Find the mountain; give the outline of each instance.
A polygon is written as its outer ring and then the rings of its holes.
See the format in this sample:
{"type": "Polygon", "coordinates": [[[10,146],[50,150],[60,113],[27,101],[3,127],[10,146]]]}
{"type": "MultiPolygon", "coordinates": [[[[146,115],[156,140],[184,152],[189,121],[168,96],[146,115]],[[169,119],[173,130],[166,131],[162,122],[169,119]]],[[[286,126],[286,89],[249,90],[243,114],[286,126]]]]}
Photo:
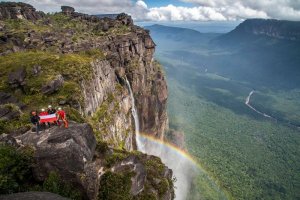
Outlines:
{"type": "Polygon", "coordinates": [[[224,35],[220,36],[217,40],[221,43],[234,45],[235,42],[244,42],[249,41],[249,42],[258,38],[277,39],[281,40],[296,41],[300,41],[300,22],[298,21],[274,20],[276,19],[247,19],[230,32],[224,35]]]}
{"type": "Polygon", "coordinates": [[[155,44],[147,31],[134,25],[131,17],[123,13],[118,15],[116,19],[100,18],[76,12],[74,8],[62,5],[62,12],[51,14],[36,11],[31,5],[20,3],[12,3],[0,2],[0,9],[0,135],[0,180],[0,194],[34,190],[55,192],[72,199],[143,199],[148,198],[174,200],[173,173],[159,158],[136,151],[139,147],[136,141],[138,131],[156,138],[164,139],[164,133],[168,127],[168,119],[166,111],[168,93],[165,77],[159,63],[153,59],[155,44]],[[65,129],[54,126],[49,129],[41,131],[41,136],[31,130],[30,111],[44,108],[50,104],[54,107],[61,106],[66,112],[71,127],[65,129]]]}
{"type": "Polygon", "coordinates": [[[116,19],[119,14],[97,14],[99,15],[94,15],[100,18],[107,18],[116,19]]]}
{"type": "Polygon", "coordinates": [[[145,30],[146,29],[150,30],[151,34],[151,36],[155,38],[159,38],[161,40],[163,39],[177,41],[175,42],[194,43],[200,43],[206,41],[215,37],[219,35],[220,34],[212,33],[201,33],[198,31],[186,28],[174,27],[155,24],[156,25],[149,26],[145,26],[145,30]]]}

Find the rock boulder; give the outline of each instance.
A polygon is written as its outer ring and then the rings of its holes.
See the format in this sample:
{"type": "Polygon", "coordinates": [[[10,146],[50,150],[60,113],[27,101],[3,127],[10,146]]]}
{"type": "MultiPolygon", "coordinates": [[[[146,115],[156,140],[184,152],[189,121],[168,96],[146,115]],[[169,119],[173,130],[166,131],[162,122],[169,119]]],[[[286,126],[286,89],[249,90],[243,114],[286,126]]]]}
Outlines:
{"type": "Polygon", "coordinates": [[[37,12],[35,8],[32,6],[28,4],[19,2],[20,3],[12,2],[0,2],[0,20],[11,19],[22,19],[33,20],[37,20],[43,17],[44,15],[45,14],[41,12],[37,12]]]}
{"type": "Polygon", "coordinates": [[[25,86],[26,82],[25,81],[26,76],[26,72],[25,68],[20,68],[15,71],[11,72],[8,76],[8,81],[10,85],[12,88],[16,88],[25,86]]]}
{"type": "Polygon", "coordinates": [[[64,77],[63,79],[62,75],[57,75],[55,79],[51,81],[47,84],[43,86],[42,85],[41,92],[44,94],[52,94],[59,90],[61,86],[62,86],[64,82],[64,77]]]}
{"type": "Polygon", "coordinates": [[[45,131],[41,131],[40,135],[30,131],[15,138],[23,145],[31,145],[35,150],[34,158],[36,163],[36,167],[34,167],[34,178],[39,181],[44,181],[51,171],[57,172],[65,181],[74,185],[87,196],[92,196],[87,194],[90,188],[97,185],[97,180],[86,182],[83,177],[91,177],[90,173],[95,172],[92,170],[86,170],[93,157],[96,146],[96,140],[90,125],[86,124],[79,124],[71,123],[69,129],[54,127],[45,131]]]}

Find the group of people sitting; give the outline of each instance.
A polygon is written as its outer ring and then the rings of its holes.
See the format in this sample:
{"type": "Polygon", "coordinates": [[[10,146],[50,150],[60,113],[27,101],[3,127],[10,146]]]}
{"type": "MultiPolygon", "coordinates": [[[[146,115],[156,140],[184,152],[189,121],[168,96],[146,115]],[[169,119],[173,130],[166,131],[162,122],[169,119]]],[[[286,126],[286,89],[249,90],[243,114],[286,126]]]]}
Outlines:
{"type": "Polygon", "coordinates": [[[66,115],[66,112],[60,107],[57,108],[57,110],[50,105],[49,104],[47,111],[43,108],[42,107],[41,112],[33,111],[31,113],[31,123],[35,126],[37,134],[39,134],[39,132],[41,129],[41,127],[43,127],[45,131],[47,124],[50,129],[51,125],[56,125],[61,126],[61,120],[64,124],[64,128],[68,128],[68,123],[66,115]]]}

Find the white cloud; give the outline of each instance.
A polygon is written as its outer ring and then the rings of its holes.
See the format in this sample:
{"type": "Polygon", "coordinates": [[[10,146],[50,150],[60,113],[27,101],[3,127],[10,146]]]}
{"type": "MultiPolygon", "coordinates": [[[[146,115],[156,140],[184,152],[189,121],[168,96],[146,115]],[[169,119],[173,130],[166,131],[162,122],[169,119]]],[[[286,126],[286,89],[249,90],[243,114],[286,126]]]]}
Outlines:
{"type": "Polygon", "coordinates": [[[229,17],[242,18],[240,19],[247,18],[271,18],[293,20],[300,20],[300,0],[180,0],[184,2],[192,3],[196,6],[207,6],[211,7],[215,9],[223,9],[223,14],[229,17]],[[233,15],[227,15],[232,13],[233,15]],[[235,12],[238,15],[234,15],[235,12]]]}
{"type": "Polygon", "coordinates": [[[226,19],[222,14],[211,8],[207,7],[194,7],[190,8],[184,7],[177,7],[173,5],[169,5],[164,7],[150,8],[147,14],[146,15],[146,19],[156,21],[173,21],[182,20],[186,21],[193,20],[226,20],[226,19]]]}
{"type": "Polygon", "coordinates": [[[77,11],[91,14],[112,13],[116,13],[125,12],[131,14],[135,20],[170,21],[183,20],[187,21],[192,20],[198,20],[202,21],[213,20],[237,20],[251,18],[271,18],[293,20],[300,20],[300,0],[182,0],[180,1],[191,3],[195,7],[185,7],[172,5],[172,4],[160,7],[150,7],[142,0],[87,0],[83,1],[77,0],[20,0],[33,5],[39,10],[47,12],[59,11],[61,5],[67,5],[75,7],[77,11]]]}

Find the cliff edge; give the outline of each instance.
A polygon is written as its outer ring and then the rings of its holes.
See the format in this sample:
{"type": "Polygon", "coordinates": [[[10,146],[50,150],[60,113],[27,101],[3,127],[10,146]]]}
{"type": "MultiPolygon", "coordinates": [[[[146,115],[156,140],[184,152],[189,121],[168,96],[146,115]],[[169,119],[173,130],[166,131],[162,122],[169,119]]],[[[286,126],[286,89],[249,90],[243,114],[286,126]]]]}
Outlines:
{"type": "Polygon", "coordinates": [[[134,25],[131,17],[123,13],[118,15],[115,19],[97,17],[75,12],[74,8],[62,5],[62,11],[54,14],[46,14],[37,11],[30,5],[22,3],[0,2],[0,9],[0,131],[2,143],[13,145],[18,153],[23,147],[28,146],[33,149],[33,160],[40,168],[33,167],[33,182],[41,183],[47,181],[52,171],[64,180],[69,181],[87,199],[106,199],[102,195],[110,195],[97,188],[116,184],[109,181],[121,180],[133,183],[126,189],[128,197],[140,199],[147,195],[157,199],[174,199],[174,192],[172,178],[172,172],[164,166],[158,158],[136,152],[137,148],[135,137],[136,131],[135,120],[131,114],[134,105],[137,109],[140,132],[163,139],[165,132],[168,128],[168,120],[166,111],[167,95],[167,87],[164,74],[159,63],[153,59],[155,45],[148,31],[134,25]],[[29,111],[42,109],[49,104],[63,107],[72,123],[69,129],[61,129],[54,127],[41,133],[41,137],[37,136],[30,130],[29,117],[29,111]],[[144,182],[137,187],[133,186],[137,172],[132,171],[132,163],[138,163],[145,176],[140,177],[144,182]],[[168,171],[163,171],[159,174],[146,170],[157,165],[168,171]],[[88,177],[87,172],[94,173],[89,185],[84,177],[88,177]],[[103,164],[106,159],[115,161],[113,165],[107,166],[103,164]],[[57,163],[69,163],[64,167],[58,167],[57,163]],[[84,133],[89,138],[81,139],[80,133],[84,133]],[[84,155],[81,159],[75,155],[84,155]],[[121,163],[128,162],[128,166],[121,163]],[[36,173],[36,169],[43,170],[36,173]],[[160,190],[161,183],[164,189],[160,190]],[[132,90],[134,101],[131,97],[132,90]],[[148,173],[154,173],[153,177],[148,173]]]}

